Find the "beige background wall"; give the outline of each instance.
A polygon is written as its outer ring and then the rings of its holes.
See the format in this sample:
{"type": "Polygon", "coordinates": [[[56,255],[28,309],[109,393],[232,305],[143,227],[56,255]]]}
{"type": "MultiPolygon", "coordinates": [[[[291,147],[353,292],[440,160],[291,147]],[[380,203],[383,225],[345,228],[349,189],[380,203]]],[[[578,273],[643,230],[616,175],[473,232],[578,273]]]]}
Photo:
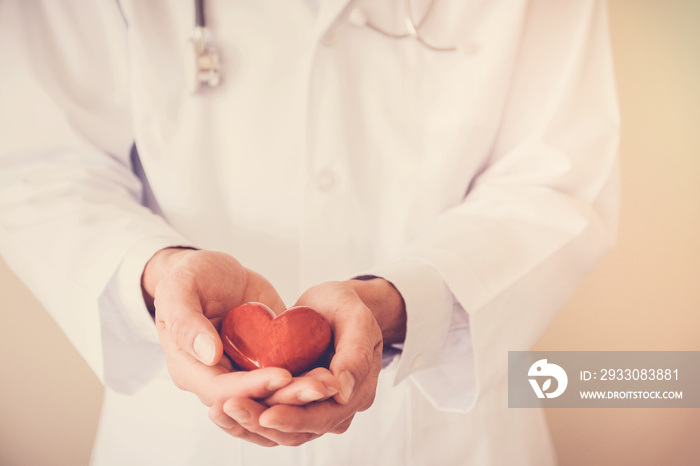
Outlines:
{"type": "MultiPolygon", "coordinates": [[[[700,0],[609,0],[611,30],[622,118],[621,156],[623,176],[623,198],[618,246],[600,265],[564,310],[560,313],[537,345],[538,350],[700,350],[700,0]]],[[[561,465],[663,465],[700,465],[700,409],[604,409],[596,410],[552,409],[547,412],[561,465]]]]}
{"type": "MultiPolygon", "coordinates": [[[[536,348],[542,350],[700,350],[700,0],[610,0],[610,18],[623,122],[621,153],[623,172],[623,204],[618,247],[600,265],[543,336],[536,348]]],[[[87,465],[100,407],[101,386],[46,313],[0,261],[0,465],[87,465]]],[[[663,465],[674,466],[700,464],[700,409],[575,410],[561,409],[547,412],[561,465],[663,465]]]]}

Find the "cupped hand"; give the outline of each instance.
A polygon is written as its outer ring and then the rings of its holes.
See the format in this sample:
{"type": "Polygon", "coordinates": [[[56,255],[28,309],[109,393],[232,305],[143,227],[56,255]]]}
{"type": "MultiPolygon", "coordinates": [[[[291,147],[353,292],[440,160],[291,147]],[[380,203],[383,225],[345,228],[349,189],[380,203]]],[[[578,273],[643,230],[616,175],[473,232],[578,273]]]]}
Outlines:
{"type": "MultiPolygon", "coordinates": [[[[308,289],[295,304],[311,307],[324,315],[331,325],[334,335],[335,353],[330,364],[330,371],[322,368],[310,372],[263,400],[271,408],[258,412],[254,422],[242,423],[250,432],[269,435],[276,443],[286,444],[284,438],[275,436],[277,432],[287,435],[302,443],[327,433],[342,433],[348,428],[355,414],[370,407],[374,399],[380,369],[383,343],[382,332],[372,311],[366,306],[351,282],[328,282],[308,289]],[[294,384],[311,379],[327,381],[330,376],[337,381],[338,392],[331,398],[321,398],[304,403],[295,398],[294,384]]],[[[232,410],[238,409],[236,402],[230,401],[226,407],[232,410]]]]}
{"type": "MultiPolygon", "coordinates": [[[[142,280],[145,298],[153,300],[156,326],[171,377],[176,386],[197,395],[204,404],[210,407],[210,418],[231,435],[264,445],[299,443],[299,435],[274,432],[269,429],[259,429],[255,433],[243,427],[237,420],[244,420],[249,425],[257,425],[257,416],[268,407],[259,402],[292,382],[292,375],[284,369],[270,368],[247,372],[236,372],[223,353],[223,346],[217,330],[226,314],[230,309],[244,302],[253,301],[264,303],[277,313],[283,312],[285,306],[273,286],[262,276],[244,267],[233,257],[225,253],[187,249],[169,248],[157,252],[147,265],[142,280]],[[237,409],[225,409],[227,401],[237,409]]],[[[309,392],[322,392],[324,397],[336,392],[316,378],[310,377],[297,381],[285,393],[300,400],[300,393],[305,391],[307,400],[309,392]]]]}

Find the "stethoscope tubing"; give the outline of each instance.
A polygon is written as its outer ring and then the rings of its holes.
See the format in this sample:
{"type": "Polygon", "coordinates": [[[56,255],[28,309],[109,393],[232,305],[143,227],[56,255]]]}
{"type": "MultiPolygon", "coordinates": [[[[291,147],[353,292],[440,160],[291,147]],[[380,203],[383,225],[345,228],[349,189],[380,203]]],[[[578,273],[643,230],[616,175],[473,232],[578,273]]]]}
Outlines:
{"type": "MultiPolygon", "coordinates": [[[[191,39],[194,46],[195,62],[193,92],[204,86],[217,87],[221,80],[221,73],[220,60],[217,48],[209,43],[205,7],[205,0],[194,0],[195,16],[195,22],[193,34],[191,39]]],[[[434,6],[435,0],[430,1],[421,19],[415,22],[410,0],[402,1],[406,32],[397,34],[386,30],[373,22],[362,13],[353,15],[351,12],[350,22],[358,26],[364,26],[391,39],[399,39],[412,38],[428,49],[437,52],[453,52],[458,50],[457,46],[443,47],[434,45],[426,41],[419,32],[425,21],[429,17],[434,6]]]]}

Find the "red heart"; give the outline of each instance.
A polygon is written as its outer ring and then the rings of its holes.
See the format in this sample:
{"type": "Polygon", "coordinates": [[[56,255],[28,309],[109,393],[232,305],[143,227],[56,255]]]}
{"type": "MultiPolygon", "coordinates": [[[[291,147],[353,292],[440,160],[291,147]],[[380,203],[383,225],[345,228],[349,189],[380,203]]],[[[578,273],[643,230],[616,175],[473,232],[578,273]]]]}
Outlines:
{"type": "Polygon", "coordinates": [[[268,307],[261,303],[249,302],[240,305],[230,310],[223,321],[220,332],[225,352],[240,369],[247,370],[268,367],[278,367],[286,369],[295,376],[324,363],[330,350],[332,334],[329,323],[323,316],[311,308],[302,306],[289,308],[278,316],[268,307]]]}

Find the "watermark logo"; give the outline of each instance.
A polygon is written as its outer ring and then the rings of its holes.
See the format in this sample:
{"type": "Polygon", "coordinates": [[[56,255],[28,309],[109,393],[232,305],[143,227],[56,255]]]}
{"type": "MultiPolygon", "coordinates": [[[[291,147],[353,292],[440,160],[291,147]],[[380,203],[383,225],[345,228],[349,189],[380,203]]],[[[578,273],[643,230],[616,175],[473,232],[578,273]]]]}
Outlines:
{"type": "Polygon", "coordinates": [[[508,407],[513,408],[700,408],[700,351],[508,351],[508,407]]]}
{"type": "Polygon", "coordinates": [[[563,368],[555,364],[547,362],[547,359],[540,359],[531,366],[528,372],[529,382],[538,398],[555,398],[561,395],[566,389],[568,382],[568,378],[566,373],[563,368]],[[557,383],[555,390],[551,392],[547,391],[552,388],[552,379],[555,379],[557,383]],[[538,382],[538,378],[543,380],[542,385],[538,382]]]}

